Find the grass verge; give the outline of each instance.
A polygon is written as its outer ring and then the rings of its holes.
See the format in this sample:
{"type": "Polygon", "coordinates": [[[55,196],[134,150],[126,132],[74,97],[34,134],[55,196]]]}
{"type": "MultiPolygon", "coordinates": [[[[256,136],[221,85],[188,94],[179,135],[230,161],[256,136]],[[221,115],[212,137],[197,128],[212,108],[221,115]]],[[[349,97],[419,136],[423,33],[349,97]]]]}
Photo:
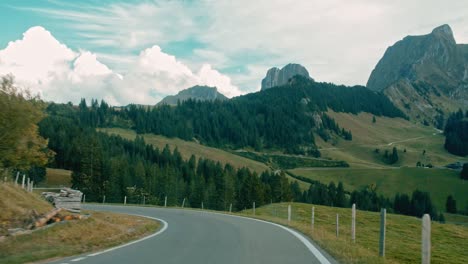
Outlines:
{"type": "Polygon", "coordinates": [[[9,237],[4,241],[0,243],[0,263],[22,263],[75,255],[87,252],[91,252],[125,243],[150,234],[156,231],[159,227],[159,223],[153,220],[141,217],[113,213],[95,212],[87,212],[92,215],[87,219],[83,220],[58,223],[48,228],[38,230],[30,234],[13,237],[9,237]]]}
{"type": "MultiPolygon", "coordinates": [[[[351,242],[351,210],[344,208],[335,208],[315,205],[315,223],[314,230],[311,229],[311,204],[292,203],[292,219],[290,224],[287,220],[287,203],[269,205],[256,209],[256,218],[278,223],[296,229],[312,239],[321,247],[342,263],[417,263],[421,261],[421,220],[413,217],[391,214],[387,214],[386,237],[386,259],[378,257],[378,250],[380,214],[375,212],[357,211],[356,234],[356,243],[351,242]],[[336,237],[336,214],[339,214],[339,237],[336,237]]],[[[440,224],[433,221],[431,235],[432,248],[431,255],[432,263],[465,263],[468,258],[467,244],[468,238],[468,227],[449,224],[440,224]]],[[[245,210],[240,214],[252,218],[252,210],[245,210]]]]}
{"type": "MultiPolygon", "coordinates": [[[[74,255],[106,248],[127,242],[147,235],[156,231],[159,227],[159,222],[147,218],[113,213],[90,212],[91,216],[87,219],[61,222],[35,231],[29,234],[14,236],[7,236],[0,241],[0,263],[23,263],[74,255]]],[[[0,201],[0,236],[8,234],[8,228],[23,228],[29,224],[34,215],[42,215],[52,210],[52,206],[35,193],[29,193],[12,183],[0,183],[0,193],[2,197],[0,201]]]]}

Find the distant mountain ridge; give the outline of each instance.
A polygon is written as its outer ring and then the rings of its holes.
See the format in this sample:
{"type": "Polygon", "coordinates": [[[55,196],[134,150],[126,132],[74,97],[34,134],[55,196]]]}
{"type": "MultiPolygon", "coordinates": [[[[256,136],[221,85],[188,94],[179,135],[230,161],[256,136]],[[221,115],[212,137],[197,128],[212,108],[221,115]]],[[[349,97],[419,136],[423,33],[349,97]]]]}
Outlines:
{"type": "Polygon", "coordinates": [[[408,36],[389,47],[372,72],[367,83],[368,88],[375,91],[381,91],[388,96],[390,100],[407,114],[413,118],[430,121],[434,121],[439,116],[461,108],[468,109],[468,44],[456,44],[450,25],[443,25],[434,29],[430,34],[418,36],[408,36]]]}
{"type": "Polygon", "coordinates": [[[176,95],[167,96],[160,101],[157,105],[164,105],[162,104],[171,105],[177,105],[178,101],[182,102],[190,99],[197,100],[201,101],[228,100],[228,98],[222,94],[218,92],[216,87],[200,86],[195,86],[181,91],[176,95]]]}
{"type": "Polygon", "coordinates": [[[290,63],[285,66],[281,69],[274,67],[268,70],[266,75],[261,84],[261,90],[269,89],[270,88],[280,86],[287,84],[290,79],[294,76],[298,75],[303,76],[310,79],[309,73],[305,67],[299,64],[290,63]]]}

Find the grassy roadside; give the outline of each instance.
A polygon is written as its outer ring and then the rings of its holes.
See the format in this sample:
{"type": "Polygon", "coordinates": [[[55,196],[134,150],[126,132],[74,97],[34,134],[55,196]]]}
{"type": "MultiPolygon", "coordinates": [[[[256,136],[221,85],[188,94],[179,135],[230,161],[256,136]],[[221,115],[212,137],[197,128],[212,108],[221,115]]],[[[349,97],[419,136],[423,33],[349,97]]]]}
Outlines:
{"type": "Polygon", "coordinates": [[[76,255],[82,253],[95,251],[125,243],[150,234],[159,228],[159,223],[153,220],[141,217],[113,213],[93,212],[87,212],[92,215],[86,220],[64,222],[45,229],[39,230],[30,234],[7,238],[5,241],[0,243],[0,263],[22,263],[76,255]]]}
{"type": "MultiPolygon", "coordinates": [[[[356,236],[356,243],[352,243],[350,238],[351,216],[351,209],[320,206],[315,206],[315,229],[311,231],[311,211],[312,205],[295,203],[292,204],[292,221],[288,225],[287,216],[287,203],[269,205],[256,209],[256,218],[278,223],[295,229],[308,236],[334,257],[341,263],[417,263],[421,261],[421,241],[421,220],[417,218],[399,215],[387,214],[387,224],[386,255],[385,259],[378,257],[378,246],[380,217],[379,213],[362,211],[357,211],[356,236]],[[339,214],[340,223],[339,238],[336,237],[336,227],[335,222],[336,214],[339,214]]],[[[432,248],[431,257],[432,263],[465,263],[468,258],[467,244],[468,238],[468,227],[449,224],[441,224],[432,222],[432,248]]],[[[252,209],[241,212],[243,216],[252,217],[252,209]]]]}
{"type": "MultiPolygon", "coordinates": [[[[107,248],[137,239],[155,232],[159,227],[159,222],[147,218],[113,213],[93,212],[85,212],[92,214],[89,218],[82,220],[68,221],[57,223],[49,227],[37,230],[33,233],[16,236],[8,236],[0,242],[0,263],[23,263],[55,258],[64,257],[97,250],[107,248]]],[[[36,194],[27,192],[9,183],[0,183],[0,192],[3,196],[0,200],[0,235],[6,235],[8,228],[23,227],[30,221],[32,210],[36,210],[38,214],[43,214],[52,210],[52,206],[43,200],[36,194]]]]}

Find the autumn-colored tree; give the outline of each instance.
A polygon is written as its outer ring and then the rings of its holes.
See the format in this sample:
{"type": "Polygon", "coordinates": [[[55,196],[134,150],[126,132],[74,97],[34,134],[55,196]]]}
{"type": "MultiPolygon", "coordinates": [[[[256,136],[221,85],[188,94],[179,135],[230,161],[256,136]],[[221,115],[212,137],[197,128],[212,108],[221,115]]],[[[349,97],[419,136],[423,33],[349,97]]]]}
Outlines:
{"type": "Polygon", "coordinates": [[[37,124],[45,117],[44,111],[44,103],[37,97],[32,96],[28,91],[24,91],[15,86],[12,75],[2,76],[0,82],[0,167],[7,168],[12,168],[22,170],[27,170],[32,166],[44,166],[53,155],[53,152],[47,149],[47,140],[41,137],[38,132],[38,128],[37,124]]]}

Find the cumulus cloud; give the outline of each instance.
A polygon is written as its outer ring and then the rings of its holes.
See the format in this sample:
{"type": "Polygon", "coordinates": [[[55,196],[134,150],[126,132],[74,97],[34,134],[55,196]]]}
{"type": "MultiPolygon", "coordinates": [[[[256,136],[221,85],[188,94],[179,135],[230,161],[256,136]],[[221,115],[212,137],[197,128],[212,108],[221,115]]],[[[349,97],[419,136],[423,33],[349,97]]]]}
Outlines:
{"type": "Polygon", "coordinates": [[[33,92],[41,94],[44,99],[60,102],[72,101],[76,104],[81,98],[92,99],[103,99],[114,105],[123,105],[131,103],[148,104],[155,104],[163,97],[195,85],[206,85],[218,87],[219,91],[230,97],[240,95],[241,91],[236,86],[232,85],[230,78],[213,69],[209,64],[203,65],[196,74],[186,65],[175,57],[163,52],[159,46],[155,45],[140,52],[139,56],[123,60],[131,70],[122,75],[115,72],[106,65],[99,61],[97,55],[89,51],[84,51],[75,52],[55,39],[50,32],[42,27],[33,27],[24,33],[22,39],[9,43],[7,47],[0,51],[0,75],[10,74],[14,75],[19,85],[28,88],[33,92]]]}
{"type": "MultiPolygon", "coordinates": [[[[290,62],[300,63],[307,67],[312,76],[317,80],[348,84],[365,84],[370,73],[384,53],[386,48],[407,35],[428,34],[434,27],[448,23],[453,29],[457,42],[468,43],[468,21],[466,0],[397,0],[389,1],[359,0],[351,1],[341,0],[277,1],[263,0],[213,1],[209,0],[191,1],[177,1],[155,0],[132,3],[113,2],[97,8],[93,5],[77,4],[68,8],[60,6],[46,9],[35,8],[29,9],[46,16],[69,22],[65,27],[81,34],[80,46],[93,45],[104,49],[115,48],[121,51],[127,48],[144,48],[155,42],[164,47],[172,43],[191,39],[203,44],[201,48],[196,46],[191,54],[185,56],[184,60],[195,64],[201,59],[218,69],[229,69],[246,67],[265,68],[276,66],[281,67],[290,62]],[[115,28],[119,28],[119,34],[115,34],[115,28]]],[[[240,86],[242,90],[253,90],[264,76],[265,72],[248,71],[238,75],[231,75],[234,84],[240,86]],[[249,75],[249,80],[245,79],[245,74],[249,75]]]]}
{"type": "Polygon", "coordinates": [[[23,34],[23,39],[10,42],[6,48],[0,51],[0,74],[13,73],[16,78],[35,84],[47,84],[58,75],[66,74],[69,70],[69,64],[77,55],[77,54],[56,40],[50,33],[41,27],[32,27],[23,34]]]}

